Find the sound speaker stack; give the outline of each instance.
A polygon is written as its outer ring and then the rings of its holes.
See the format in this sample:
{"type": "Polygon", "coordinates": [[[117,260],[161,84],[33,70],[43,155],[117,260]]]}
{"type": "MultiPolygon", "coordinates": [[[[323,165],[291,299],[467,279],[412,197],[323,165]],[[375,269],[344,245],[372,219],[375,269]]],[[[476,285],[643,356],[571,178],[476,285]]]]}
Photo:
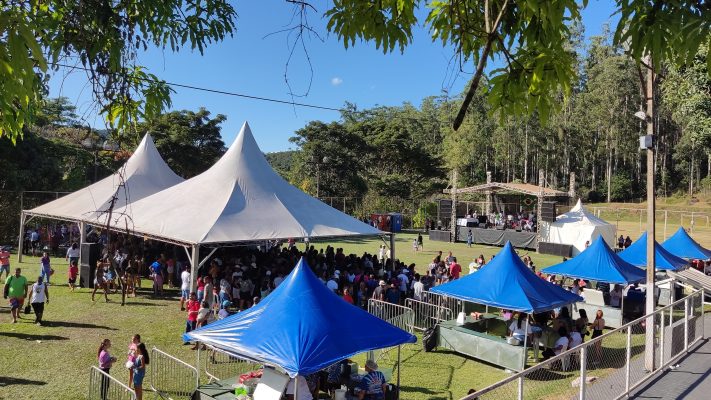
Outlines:
{"type": "Polygon", "coordinates": [[[557,217],[556,206],[556,202],[543,201],[541,204],[541,218],[543,222],[555,222],[557,217]]]}
{"type": "Polygon", "coordinates": [[[80,273],[80,286],[86,288],[94,288],[94,281],[96,265],[100,258],[101,246],[99,243],[82,243],[81,246],[80,273]]]}

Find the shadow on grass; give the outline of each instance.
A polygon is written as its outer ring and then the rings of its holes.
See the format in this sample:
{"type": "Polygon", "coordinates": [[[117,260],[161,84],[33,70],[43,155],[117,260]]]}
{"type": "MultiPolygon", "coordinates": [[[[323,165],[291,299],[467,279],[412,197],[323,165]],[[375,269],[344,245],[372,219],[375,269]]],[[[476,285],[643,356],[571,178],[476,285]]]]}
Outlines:
{"type": "Polygon", "coordinates": [[[67,337],[55,335],[42,335],[30,334],[11,332],[0,332],[0,336],[22,339],[27,340],[48,340],[46,341],[55,340],[69,340],[69,338],[67,337]]]}
{"type": "MultiPolygon", "coordinates": [[[[160,304],[149,302],[140,302],[142,301],[135,302],[127,300],[125,304],[127,306],[147,306],[164,307],[167,305],[165,304],[160,304]]],[[[166,298],[161,298],[164,299],[166,298]]]]}
{"type": "MultiPolygon", "coordinates": [[[[418,393],[430,395],[438,394],[442,394],[442,391],[434,391],[426,388],[409,386],[403,386],[405,385],[401,386],[401,393],[418,393]]],[[[434,398],[436,397],[432,397],[430,398],[434,398]]]]}
{"type": "Polygon", "coordinates": [[[83,329],[93,329],[114,330],[118,330],[118,329],[106,326],[87,323],[83,323],[62,321],[43,321],[43,326],[50,327],[78,328],[83,329]]]}
{"type": "Polygon", "coordinates": [[[32,380],[21,378],[8,377],[4,377],[0,376],[0,387],[4,387],[12,385],[29,385],[42,386],[47,384],[47,382],[41,381],[32,380]]]}

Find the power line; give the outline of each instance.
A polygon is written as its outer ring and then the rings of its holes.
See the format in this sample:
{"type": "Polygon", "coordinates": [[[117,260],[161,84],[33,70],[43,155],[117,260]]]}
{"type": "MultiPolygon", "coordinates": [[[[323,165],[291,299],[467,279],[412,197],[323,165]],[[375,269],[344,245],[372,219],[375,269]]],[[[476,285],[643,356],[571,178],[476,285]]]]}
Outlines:
{"type": "MultiPolygon", "coordinates": [[[[317,109],[340,112],[344,110],[340,108],[329,107],[290,101],[251,95],[227,91],[215,89],[199,87],[197,86],[178,83],[145,78],[137,78],[143,81],[157,83],[163,83],[171,86],[206,92],[256,100],[281,104],[317,109]]],[[[76,69],[91,72],[89,68],[78,66],[72,66],[56,63],[52,65],[72,69],[76,69]]]]}

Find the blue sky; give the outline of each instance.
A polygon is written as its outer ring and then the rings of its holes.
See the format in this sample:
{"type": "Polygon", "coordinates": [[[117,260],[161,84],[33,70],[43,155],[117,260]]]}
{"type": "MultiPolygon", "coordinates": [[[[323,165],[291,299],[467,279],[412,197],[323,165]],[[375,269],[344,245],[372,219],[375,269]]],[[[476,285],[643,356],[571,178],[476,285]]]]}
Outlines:
{"type": "MultiPolygon", "coordinates": [[[[311,21],[317,31],[323,33],[323,42],[315,38],[305,41],[313,68],[313,80],[307,97],[294,99],[299,102],[338,108],[348,101],[363,109],[377,105],[399,105],[407,101],[418,105],[423,97],[440,94],[444,88],[453,94],[461,92],[469,74],[456,74],[459,66],[451,66],[452,50],[432,41],[423,26],[415,30],[413,42],[402,55],[398,50],[385,55],[371,43],[359,43],[348,49],[333,35],[328,35],[321,15],[330,2],[323,0],[314,0],[319,15],[312,14],[311,21]]],[[[204,55],[186,49],[176,53],[153,48],[140,56],[139,63],[161,78],[171,82],[271,98],[290,100],[284,77],[289,50],[287,33],[269,34],[283,29],[291,20],[292,8],[282,0],[234,1],[238,16],[236,35],[208,48],[204,55]]],[[[339,119],[339,112],[301,108],[179,88],[173,95],[173,109],[195,110],[203,106],[213,113],[228,116],[221,133],[227,145],[231,143],[243,122],[248,121],[261,148],[266,152],[286,150],[292,147],[288,140],[294,132],[312,120],[330,121],[339,119]]],[[[50,82],[50,97],[65,96],[78,107],[78,113],[92,126],[104,129],[104,122],[93,107],[85,73],[60,69],[50,82]]],[[[586,37],[599,34],[604,23],[611,21],[614,5],[614,0],[590,0],[583,16],[586,37]]],[[[303,93],[309,84],[309,67],[302,53],[296,52],[289,66],[289,79],[295,93],[303,93]]],[[[465,66],[470,72],[474,67],[465,66]]]]}

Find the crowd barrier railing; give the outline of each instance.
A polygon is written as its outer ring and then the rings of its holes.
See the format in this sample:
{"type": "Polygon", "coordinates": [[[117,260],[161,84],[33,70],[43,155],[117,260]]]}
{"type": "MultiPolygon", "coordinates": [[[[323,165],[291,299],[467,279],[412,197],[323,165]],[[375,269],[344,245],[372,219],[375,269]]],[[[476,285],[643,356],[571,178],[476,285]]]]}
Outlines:
{"type": "Polygon", "coordinates": [[[136,396],[134,391],[123,383],[95,366],[90,367],[89,382],[88,400],[135,400],[136,396]]]}

